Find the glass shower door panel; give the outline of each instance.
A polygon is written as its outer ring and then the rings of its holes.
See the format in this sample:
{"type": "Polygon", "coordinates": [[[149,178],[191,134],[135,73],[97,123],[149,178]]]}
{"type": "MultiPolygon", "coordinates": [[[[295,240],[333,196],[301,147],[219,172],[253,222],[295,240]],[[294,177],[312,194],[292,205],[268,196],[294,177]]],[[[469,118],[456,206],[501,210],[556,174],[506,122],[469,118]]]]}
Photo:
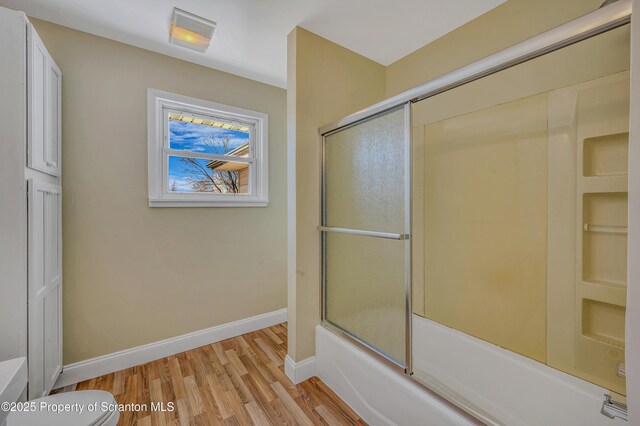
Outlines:
{"type": "Polygon", "coordinates": [[[406,356],[405,347],[406,318],[405,279],[405,242],[403,241],[335,233],[327,233],[326,238],[326,319],[339,328],[377,350],[400,365],[404,365],[406,356]]]}
{"type": "Polygon", "coordinates": [[[329,135],[325,139],[325,226],[397,233],[404,233],[405,177],[405,112],[403,107],[329,135]]]}
{"type": "Polygon", "coordinates": [[[324,139],[323,210],[323,223],[324,321],[349,335],[403,368],[407,365],[406,351],[408,307],[407,297],[409,256],[408,176],[408,106],[403,106],[327,135],[324,139]]]}

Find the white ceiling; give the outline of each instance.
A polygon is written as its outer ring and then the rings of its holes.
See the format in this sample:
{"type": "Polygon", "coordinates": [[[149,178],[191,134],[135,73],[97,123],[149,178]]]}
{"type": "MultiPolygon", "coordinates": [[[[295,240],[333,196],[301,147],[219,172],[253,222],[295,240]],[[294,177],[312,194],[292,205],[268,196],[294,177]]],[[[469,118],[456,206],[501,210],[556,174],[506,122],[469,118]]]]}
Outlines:
{"type": "Polygon", "coordinates": [[[506,0],[0,0],[0,5],[24,11],[31,16],[210,67],[281,87],[286,87],[286,36],[296,24],[382,64],[387,65],[495,7],[506,0]],[[174,6],[217,22],[212,44],[204,55],[168,43],[171,14],[174,6]]]}

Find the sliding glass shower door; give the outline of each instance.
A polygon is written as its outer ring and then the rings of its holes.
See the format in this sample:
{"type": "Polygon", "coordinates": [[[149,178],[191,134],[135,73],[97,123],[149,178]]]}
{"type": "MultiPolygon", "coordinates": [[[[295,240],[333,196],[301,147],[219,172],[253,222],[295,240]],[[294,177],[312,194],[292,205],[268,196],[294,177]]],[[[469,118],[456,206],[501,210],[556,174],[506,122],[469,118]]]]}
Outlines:
{"type": "Polygon", "coordinates": [[[408,104],[374,116],[368,119],[323,135],[323,205],[322,209],[323,323],[327,326],[340,331],[404,369],[408,368],[410,325],[410,145],[409,141],[410,109],[408,104]]]}

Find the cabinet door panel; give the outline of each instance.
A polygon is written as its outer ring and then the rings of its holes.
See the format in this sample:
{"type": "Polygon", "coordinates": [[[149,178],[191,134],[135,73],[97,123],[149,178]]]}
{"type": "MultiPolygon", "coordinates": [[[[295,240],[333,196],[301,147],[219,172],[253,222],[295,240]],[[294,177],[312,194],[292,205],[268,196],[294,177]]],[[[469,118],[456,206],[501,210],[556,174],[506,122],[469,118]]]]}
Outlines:
{"type": "Polygon", "coordinates": [[[33,27],[28,25],[28,121],[28,150],[27,163],[28,167],[56,176],[60,176],[61,96],[61,72],[49,54],[42,41],[33,27]]]}
{"type": "Polygon", "coordinates": [[[44,142],[46,130],[45,99],[45,81],[48,53],[44,45],[31,25],[28,25],[28,32],[28,103],[28,166],[37,170],[43,171],[47,172],[47,155],[44,142]]]}
{"type": "Polygon", "coordinates": [[[58,176],[60,175],[61,143],[61,84],[62,76],[60,70],[51,57],[48,57],[47,66],[47,75],[48,91],[47,106],[48,112],[47,117],[48,121],[47,126],[47,136],[45,139],[46,149],[48,152],[48,165],[49,173],[58,176]]]}
{"type": "Polygon", "coordinates": [[[29,337],[28,354],[29,376],[29,398],[37,398],[47,394],[52,388],[62,368],[61,289],[62,280],[61,261],[61,187],[34,180],[29,180],[29,296],[29,337]]]}

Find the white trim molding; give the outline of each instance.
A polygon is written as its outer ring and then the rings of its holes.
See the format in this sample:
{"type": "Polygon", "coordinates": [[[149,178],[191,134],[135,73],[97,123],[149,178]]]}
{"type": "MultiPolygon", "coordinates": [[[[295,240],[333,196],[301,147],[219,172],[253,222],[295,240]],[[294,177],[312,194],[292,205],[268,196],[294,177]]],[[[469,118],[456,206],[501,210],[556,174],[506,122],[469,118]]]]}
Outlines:
{"type": "Polygon", "coordinates": [[[296,363],[288,354],[285,358],[285,374],[294,384],[298,384],[316,375],[315,372],[315,356],[310,357],[296,363]]]}
{"type": "Polygon", "coordinates": [[[287,321],[287,307],[279,310],[220,325],[156,342],[66,365],[55,384],[54,389],[80,382],[89,379],[138,365],[196,348],[282,323],[287,321]]]}

